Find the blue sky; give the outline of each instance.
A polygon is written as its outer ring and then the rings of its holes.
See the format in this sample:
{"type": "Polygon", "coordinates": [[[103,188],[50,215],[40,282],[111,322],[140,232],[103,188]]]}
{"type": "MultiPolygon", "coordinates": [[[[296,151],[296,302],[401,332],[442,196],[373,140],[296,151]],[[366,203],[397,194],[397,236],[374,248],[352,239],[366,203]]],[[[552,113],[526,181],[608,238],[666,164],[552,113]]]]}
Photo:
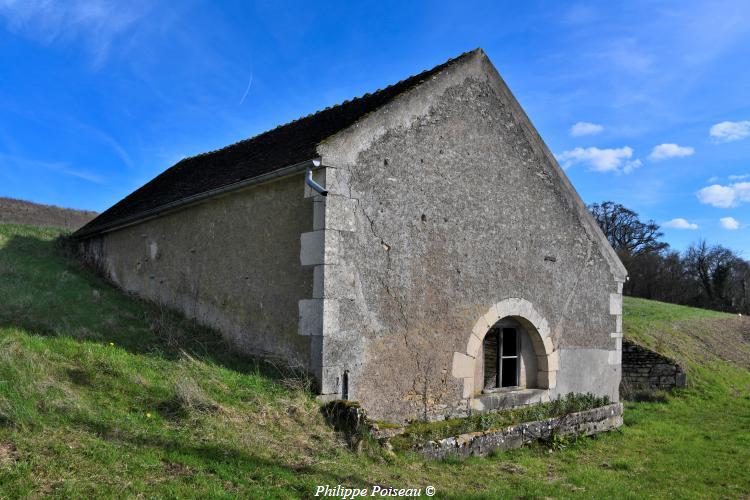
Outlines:
{"type": "Polygon", "coordinates": [[[71,207],[103,210],[181,158],[220,147],[346,99],[380,88],[476,47],[483,47],[503,76],[586,202],[614,200],[663,225],[666,240],[679,250],[699,237],[750,254],[750,1],[663,2],[388,2],[198,2],[0,0],[0,195],[71,207]]]}

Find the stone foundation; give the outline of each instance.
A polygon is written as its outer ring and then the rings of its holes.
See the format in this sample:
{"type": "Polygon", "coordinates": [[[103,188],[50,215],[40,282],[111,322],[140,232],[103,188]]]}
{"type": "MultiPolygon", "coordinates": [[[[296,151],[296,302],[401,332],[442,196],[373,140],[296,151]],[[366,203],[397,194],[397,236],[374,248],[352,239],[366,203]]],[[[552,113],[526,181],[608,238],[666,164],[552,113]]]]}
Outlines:
{"type": "Polygon", "coordinates": [[[548,440],[554,435],[590,435],[615,429],[622,425],[622,404],[617,403],[581,412],[569,414],[562,417],[524,423],[502,429],[471,433],[429,442],[415,451],[429,458],[440,459],[450,456],[485,456],[497,449],[504,451],[542,440],[548,440]]]}

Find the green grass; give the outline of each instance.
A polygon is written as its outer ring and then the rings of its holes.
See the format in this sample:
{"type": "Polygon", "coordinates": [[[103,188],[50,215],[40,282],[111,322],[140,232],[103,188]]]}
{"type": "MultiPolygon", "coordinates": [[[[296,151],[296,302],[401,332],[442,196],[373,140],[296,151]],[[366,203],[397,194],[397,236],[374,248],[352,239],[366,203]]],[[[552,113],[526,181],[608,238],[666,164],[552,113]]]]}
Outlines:
{"type": "Polygon", "coordinates": [[[713,395],[719,390],[747,395],[747,377],[750,366],[750,318],[724,313],[635,298],[625,297],[623,319],[625,336],[678,361],[687,372],[692,395],[702,393],[713,395]]]}
{"type": "Polygon", "coordinates": [[[435,486],[440,498],[551,497],[747,497],[750,493],[750,374],[743,363],[747,340],[742,333],[748,322],[731,316],[639,300],[625,301],[625,334],[651,346],[660,346],[688,368],[690,386],[661,403],[627,403],[623,430],[557,445],[553,449],[537,446],[484,458],[431,462],[410,453],[391,455],[370,445],[360,452],[351,452],[326,424],[313,397],[305,390],[305,377],[230,354],[215,333],[171,313],[124,294],[65,257],[55,241],[58,231],[0,224],[0,496],[117,497],[311,497],[317,484],[356,486],[435,486]],[[713,338],[735,342],[731,349],[720,350],[713,338]]]}

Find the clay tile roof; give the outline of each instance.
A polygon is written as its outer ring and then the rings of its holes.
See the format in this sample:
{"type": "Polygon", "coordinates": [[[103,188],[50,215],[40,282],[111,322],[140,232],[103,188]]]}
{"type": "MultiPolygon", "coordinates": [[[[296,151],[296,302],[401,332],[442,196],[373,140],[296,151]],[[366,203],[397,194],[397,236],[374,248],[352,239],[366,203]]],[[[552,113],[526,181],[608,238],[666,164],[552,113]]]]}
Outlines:
{"type": "Polygon", "coordinates": [[[105,230],[152,215],[162,208],[193,197],[276,171],[283,168],[317,158],[317,146],[327,138],[347,128],[366,115],[376,110],[451,65],[481,49],[477,49],[449,60],[442,64],[382,89],[325,109],[218,150],[183,159],[102,213],[75,233],[76,238],[90,236],[105,230]]]}

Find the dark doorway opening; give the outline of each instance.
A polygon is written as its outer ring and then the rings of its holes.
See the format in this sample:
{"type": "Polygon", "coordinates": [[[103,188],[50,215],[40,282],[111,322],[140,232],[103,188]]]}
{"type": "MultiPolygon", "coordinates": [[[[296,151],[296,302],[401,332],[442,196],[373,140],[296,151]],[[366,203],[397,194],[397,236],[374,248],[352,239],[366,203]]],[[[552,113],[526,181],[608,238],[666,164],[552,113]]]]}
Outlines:
{"type": "Polygon", "coordinates": [[[342,380],[342,397],[341,395],[342,400],[348,400],[349,398],[349,374],[348,370],[343,371],[342,380]]]}
{"type": "Polygon", "coordinates": [[[484,349],[484,389],[488,390],[509,387],[515,387],[519,385],[519,373],[520,365],[519,361],[520,343],[520,337],[516,328],[495,326],[485,336],[483,345],[484,349]]]}

